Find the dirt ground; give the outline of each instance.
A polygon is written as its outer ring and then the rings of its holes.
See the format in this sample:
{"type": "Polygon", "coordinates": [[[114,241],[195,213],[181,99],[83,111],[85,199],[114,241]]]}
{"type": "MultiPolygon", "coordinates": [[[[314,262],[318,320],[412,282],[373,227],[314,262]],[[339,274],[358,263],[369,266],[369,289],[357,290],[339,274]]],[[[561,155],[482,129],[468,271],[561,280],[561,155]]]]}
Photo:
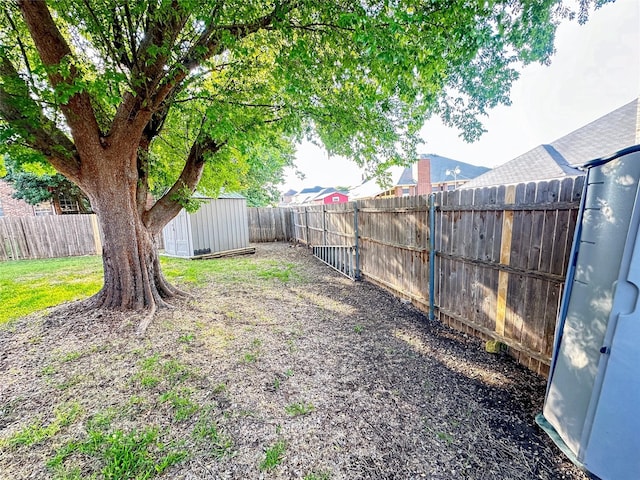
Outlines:
{"type": "Polygon", "coordinates": [[[172,311],[161,311],[142,338],[135,335],[135,321],[120,314],[76,315],[70,307],[22,319],[0,330],[0,440],[0,479],[108,477],[104,469],[109,449],[90,454],[76,447],[103,418],[106,431],[136,432],[153,425],[159,436],[156,452],[169,447],[181,452],[180,460],[154,478],[168,479],[543,479],[587,479],[586,475],[573,466],[538,428],[533,418],[541,409],[546,382],[505,356],[485,353],[482,342],[430,321],[414,308],[367,282],[354,283],[313,258],[306,249],[282,244],[260,244],[251,260],[261,268],[190,289],[195,298],[172,311]],[[34,440],[18,441],[25,431],[45,431],[34,440]],[[268,465],[266,453],[280,446],[276,461],[268,465]],[[216,433],[200,428],[207,417],[216,433]],[[50,460],[57,454],[63,461],[55,465],[50,460]]]}

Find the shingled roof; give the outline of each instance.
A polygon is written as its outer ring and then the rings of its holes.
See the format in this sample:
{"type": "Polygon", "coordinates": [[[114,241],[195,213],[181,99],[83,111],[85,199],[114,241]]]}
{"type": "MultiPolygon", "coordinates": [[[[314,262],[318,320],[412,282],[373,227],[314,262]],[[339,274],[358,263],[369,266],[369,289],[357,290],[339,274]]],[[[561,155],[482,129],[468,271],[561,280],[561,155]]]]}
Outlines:
{"type": "Polygon", "coordinates": [[[460,188],[472,188],[501,185],[579,176],[583,173],[577,167],[593,159],[605,156],[627,147],[640,143],[640,106],[637,98],[631,102],[549,144],[541,145],[490,171],[464,184],[460,188]]]}
{"type": "Polygon", "coordinates": [[[414,179],[413,174],[412,167],[406,167],[403,171],[399,179],[395,185],[399,186],[414,185],[418,182],[414,179]]]}
{"type": "Polygon", "coordinates": [[[428,158],[430,161],[430,171],[431,183],[434,184],[453,181],[454,179],[450,172],[456,168],[460,171],[457,175],[458,181],[464,181],[475,178],[489,170],[487,167],[474,165],[438,155],[434,154],[421,154],[419,158],[428,158]]]}

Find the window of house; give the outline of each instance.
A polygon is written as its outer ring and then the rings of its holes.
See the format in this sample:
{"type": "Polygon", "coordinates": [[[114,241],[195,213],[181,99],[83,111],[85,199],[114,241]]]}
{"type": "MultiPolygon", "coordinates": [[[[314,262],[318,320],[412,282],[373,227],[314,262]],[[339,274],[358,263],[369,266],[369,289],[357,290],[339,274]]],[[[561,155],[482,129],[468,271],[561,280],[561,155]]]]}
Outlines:
{"type": "Polygon", "coordinates": [[[0,200],[0,217],[3,217],[4,216],[4,212],[2,207],[2,203],[0,200]]]}
{"type": "Polygon", "coordinates": [[[77,213],[80,211],[79,207],[78,202],[63,195],[61,195],[59,199],[60,207],[62,213],[77,213]]]}
{"type": "Polygon", "coordinates": [[[335,203],[340,202],[340,197],[338,196],[333,196],[331,201],[335,203]]]}
{"type": "Polygon", "coordinates": [[[402,196],[409,196],[410,194],[410,188],[408,187],[403,187],[402,190],[402,196]]]}

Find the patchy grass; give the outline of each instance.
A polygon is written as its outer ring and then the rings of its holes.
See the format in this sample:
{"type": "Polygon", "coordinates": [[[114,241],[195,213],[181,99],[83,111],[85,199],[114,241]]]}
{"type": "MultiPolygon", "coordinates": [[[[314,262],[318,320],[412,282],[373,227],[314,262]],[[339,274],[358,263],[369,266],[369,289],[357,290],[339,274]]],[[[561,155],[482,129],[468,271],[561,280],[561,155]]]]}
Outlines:
{"type": "Polygon", "coordinates": [[[196,440],[204,444],[215,458],[220,459],[233,454],[233,439],[221,431],[210,409],[208,411],[204,411],[193,429],[193,435],[196,440]]]}
{"type": "Polygon", "coordinates": [[[144,336],[137,335],[125,312],[74,313],[71,309],[41,319],[34,317],[17,320],[0,329],[0,478],[36,478],[44,480],[222,478],[291,478],[311,480],[338,478],[480,478],[587,480],[552,445],[531,421],[544,395],[545,383],[504,357],[488,355],[477,341],[432,323],[365,281],[354,285],[300,249],[265,244],[254,257],[196,262],[169,260],[167,268],[182,283],[209,277],[204,287],[191,288],[195,298],[177,304],[175,309],[161,309],[144,336]],[[300,269],[316,281],[301,280],[300,269]],[[361,335],[354,334],[356,324],[364,327],[361,335]],[[286,267],[295,260],[296,269],[286,267]]]}
{"type": "Polygon", "coordinates": [[[160,258],[163,270],[168,279],[180,283],[184,282],[200,286],[206,285],[210,281],[222,281],[226,283],[234,283],[261,280],[278,280],[282,282],[288,282],[294,279],[302,279],[301,275],[295,269],[295,264],[268,259],[255,259],[255,256],[228,258],[195,261],[164,257],[160,258]]]}
{"type": "Polygon", "coordinates": [[[283,440],[278,440],[276,443],[265,449],[265,457],[261,463],[259,467],[261,471],[268,471],[273,469],[282,462],[283,458],[286,448],[286,442],[283,440]]]}
{"type": "Polygon", "coordinates": [[[315,411],[315,407],[311,403],[299,402],[298,402],[287,405],[285,408],[286,413],[292,416],[299,416],[308,414],[315,411]]]}
{"type": "Polygon", "coordinates": [[[181,461],[187,456],[187,452],[179,449],[174,445],[163,443],[157,428],[148,427],[139,431],[105,430],[98,425],[89,426],[86,439],[82,441],[72,441],[61,447],[46,465],[56,473],[58,478],[85,478],[80,476],[81,471],[79,467],[74,465],[67,465],[73,457],[89,457],[95,460],[90,463],[100,465],[97,470],[91,472],[91,478],[99,472],[104,479],[112,480],[123,479],[141,480],[148,479],[163,472],[169,467],[181,461]]]}
{"type": "Polygon", "coordinates": [[[257,275],[262,278],[269,279],[277,279],[283,282],[289,282],[295,274],[293,268],[294,270],[294,265],[290,263],[281,265],[277,264],[266,265],[263,269],[260,269],[257,273],[257,275]]]}
{"type": "Polygon", "coordinates": [[[195,373],[186,365],[174,359],[162,360],[157,353],[149,357],[145,358],[139,362],[139,371],[134,377],[140,384],[143,388],[153,388],[162,383],[166,384],[170,388],[174,386],[195,373]]]}
{"type": "Polygon", "coordinates": [[[169,390],[160,396],[160,401],[164,403],[167,402],[171,404],[173,408],[175,421],[178,422],[186,420],[193,416],[199,409],[199,405],[192,400],[192,391],[188,389],[183,388],[178,390],[169,390]]]}
{"type": "Polygon", "coordinates": [[[318,472],[314,471],[306,475],[303,479],[304,480],[330,480],[331,478],[331,473],[322,471],[318,472]]]}
{"type": "Polygon", "coordinates": [[[242,356],[241,362],[247,364],[255,363],[258,359],[261,354],[261,350],[262,342],[261,340],[256,338],[251,342],[251,346],[250,351],[244,353],[242,356]]]}
{"type": "Polygon", "coordinates": [[[0,448],[24,446],[30,446],[39,443],[56,435],[61,429],[70,425],[81,413],[81,409],[78,403],[70,403],[57,406],[54,412],[54,419],[46,427],[41,419],[29,424],[22,429],[5,439],[0,439],[0,448]]]}
{"type": "Polygon", "coordinates": [[[0,324],[12,319],[20,317],[64,302],[85,298],[98,292],[102,284],[102,265],[100,257],[91,256],[89,257],[75,257],[59,259],[27,260],[3,262],[0,271],[0,324]]]}
{"type": "Polygon", "coordinates": [[[178,342],[186,344],[192,343],[195,339],[195,335],[191,333],[187,333],[189,334],[185,334],[181,335],[178,339],[178,342]]]}
{"type": "MultiPolygon", "coordinates": [[[[26,260],[3,262],[0,271],[0,324],[66,302],[86,298],[98,292],[102,285],[102,261],[100,256],[84,256],[54,259],[26,260]]],[[[300,274],[296,272],[294,264],[265,259],[256,260],[251,257],[217,259],[196,261],[164,257],[161,258],[162,269],[168,280],[180,284],[188,284],[201,287],[212,281],[222,281],[230,283],[246,282],[248,278],[253,280],[289,282],[295,278],[300,278],[300,274]]],[[[192,339],[187,336],[179,341],[189,343],[192,339]]]]}

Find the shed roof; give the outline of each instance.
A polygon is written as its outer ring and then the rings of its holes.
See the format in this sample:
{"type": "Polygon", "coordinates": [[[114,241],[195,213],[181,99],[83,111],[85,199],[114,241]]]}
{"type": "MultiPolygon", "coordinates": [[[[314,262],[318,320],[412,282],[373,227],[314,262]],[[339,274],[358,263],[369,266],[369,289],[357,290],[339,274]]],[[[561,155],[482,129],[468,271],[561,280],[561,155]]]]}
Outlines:
{"type": "Polygon", "coordinates": [[[229,192],[222,192],[216,197],[215,197],[198,192],[195,192],[192,196],[193,198],[204,199],[245,199],[245,197],[239,193],[229,192]]]}

